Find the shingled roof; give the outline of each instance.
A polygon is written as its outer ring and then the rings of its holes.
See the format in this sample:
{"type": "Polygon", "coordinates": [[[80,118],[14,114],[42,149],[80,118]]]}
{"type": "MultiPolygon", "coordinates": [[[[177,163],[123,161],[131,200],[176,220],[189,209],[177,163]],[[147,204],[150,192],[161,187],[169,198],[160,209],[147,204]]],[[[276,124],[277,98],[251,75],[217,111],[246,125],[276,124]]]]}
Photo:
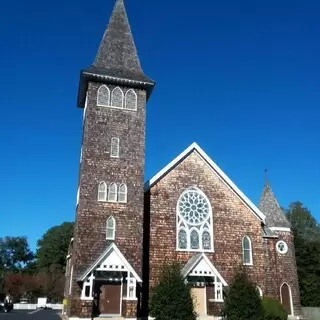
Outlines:
{"type": "Polygon", "coordinates": [[[93,65],[81,71],[81,75],[79,91],[78,104],[80,107],[84,107],[86,93],[87,89],[88,81],[95,81],[126,85],[134,87],[146,89],[148,98],[151,94],[155,82],[145,75],[141,67],[131,30],[127,14],[123,0],[117,0],[114,7],[110,20],[102,39],[95,59],[93,65]]]}
{"type": "Polygon", "coordinates": [[[266,218],[266,223],[267,227],[290,228],[290,224],[285,215],[285,214],[281,208],[274,194],[268,181],[267,181],[264,187],[260,201],[259,206],[258,206],[260,210],[261,211],[265,214],[266,218]]]}

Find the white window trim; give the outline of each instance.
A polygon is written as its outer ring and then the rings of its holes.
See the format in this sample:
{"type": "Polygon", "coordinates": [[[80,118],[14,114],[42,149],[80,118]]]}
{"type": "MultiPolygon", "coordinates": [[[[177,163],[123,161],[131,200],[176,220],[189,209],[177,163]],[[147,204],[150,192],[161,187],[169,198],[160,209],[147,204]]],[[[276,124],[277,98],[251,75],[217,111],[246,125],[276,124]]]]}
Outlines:
{"type": "Polygon", "coordinates": [[[97,198],[98,202],[103,202],[107,201],[108,195],[108,187],[106,183],[107,182],[101,181],[98,186],[98,193],[97,198]],[[105,189],[104,194],[104,196],[102,200],[100,199],[99,198],[99,193],[102,193],[102,191],[100,191],[100,186],[103,185],[104,185],[105,189]]]}
{"type": "Polygon", "coordinates": [[[290,304],[292,313],[288,315],[293,316],[294,316],[293,302],[292,295],[291,286],[286,282],[284,282],[280,287],[280,292],[281,304],[282,302],[282,289],[283,285],[287,284],[285,285],[287,285],[289,289],[290,299],[290,304]]]}
{"type": "Polygon", "coordinates": [[[98,90],[97,93],[97,106],[102,107],[109,107],[110,105],[110,89],[105,85],[101,85],[98,90]],[[100,91],[102,88],[106,88],[108,92],[108,100],[107,105],[103,104],[100,104],[99,101],[99,97],[100,91]]]}
{"type": "Polygon", "coordinates": [[[110,156],[112,158],[119,158],[120,150],[120,139],[116,137],[112,137],[111,140],[110,156]],[[113,145],[113,140],[116,140],[117,148],[117,155],[113,155],[112,149],[113,145]]]}
{"type": "Polygon", "coordinates": [[[124,107],[124,94],[122,90],[118,85],[117,87],[116,87],[112,90],[111,97],[111,102],[109,107],[121,109],[125,108],[124,107]],[[122,106],[120,107],[113,105],[113,99],[114,91],[117,90],[118,88],[121,92],[122,96],[122,106]]]}
{"type": "Polygon", "coordinates": [[[252,242],[250,237],[246,235],[242,238],[242,255],[243,265],[252,266],[253,264],[252,246],[252,242]],[[250,262],[246,263],[244,261],[244,250],[248,251],[249,250],[250,250],[250,262]],[[250,249],[245,249],[244,248],[244,240],[246,237],[249,241],[250,249]]]}
{"type": "Polygon", "coordinates": [[[126,92],[125,97],[125,104],[124,109],[126,110],[133,111],[137,111],[137,95],[135,91],[136,90],[130,89],[126,92]],[[127,108],[127,97],[128,93],[130,93],[133,92],[135,96],[135,107],[136,108],[132,109],[127,108]]]}
{"type": "Polygon", "coordinates": [[[128,275],[126,279],[127,281],[127,296],[124,298],[122,299],[125,300],[133,301],[137,300],[136,291],[136,280],[135,278],[130,276],[130,272],[128,272],[128,275]],[[130,297],[130,288],[133,288],[133,297],[130,297]],[[130,281],[134,282],[132,283],[134,284],[130,284],[130,281]]]}
{"type": "Polygon", "coordinates": [[[179,197],[176,207],[176,251],[187,252],[214,252],[213,229],[213,220],[212,207],[210,202],[208,198],[202,190],[195,186],[193,186],[184,190],[179,197]],[[198,233],[199,235],[200,249],[190,249],[190,235],[192,230],[195,229],[198,231],[196,228],[192,227],[188,228],[184,227],[180,227],[181,222],[179,222],[179,203],[182,196],[190,190],[193,189],[200,193],[206,200],[209,205],[209,214],[210,224],[206,221],[201,227],[198,233]],[[179,248],[179,230],[185,230],[187,234],[187,249],[183,249],[179,248]],[[211,249],[203,249],[202,236],[203,231],[208,231],[210,235],[211,249]],[[207,223],[208,227],[204,227],[207,223]]]}
{"type": "Polygon", "coordinates": [[[258,286],[256,287],[259,293],[260,298],[263,298],[263,294],[262,290],[260,286],[258,286]]]}
{"type": "Polygon", "coordinates": [[[89,283],[86,281],[83,282],[83,285],[81,293],[81,300],[85,300],[89,301],[93,300],[93,280],[96,278],[92,275],[91,275],[88,280],[89,280],[89,283]],[[86,291],[86,287],[89,287],[89,297],[86,297],[85,293],[86,291]]]}
{"type": "Polygon", "coordinates": [[[115,240],[116,228],[116,221],[114,217],[112,216],[111,216],[107,219],[106,226],[106,240],[115,240]],[[112,220],[113,222],[113,228],[109,227],[108,223],[110,223],[108,222],[112,220]],[[108,237],[108,230],[112,230],[112,237],[108,237]]]}
{"type": "Polygon", "coordinates": [[[118,194],[118,188],[116,183],[110,183],[109,187],[108,188],[108,192],[107,201],[110,202],[115,203],[117,202],[118,194]],[[113,186],[115,186],[115,191],[114,193],[116,198],[114,199],[110,199],[110,193],[111,195],[110,189],[111,191],[111,186],[115,185],[113,186]]]}
{"type": "Polygon", "coordinates": [[[118,191],[118,202],[121,203],[127,203],[127,185],[124,183],[123,183],[119,186],[118,191]],[[123,195],[125,195],[125,200],[121,201],[120,200],[120,194],[123,195]],[[121,187],[125,187],[125,192],[121,192],[121,187]]]}
{"type": "Polygon", "coordinates": [[[288,251],[288,246],[286,242],[282,240],[279,240],[276,244],[276,249],[279,254],[283,255],[287,253],[288,251]],[[283,252],[282,252],[278,249],[278,245],[281,243],[283,243],[285,247],[285,251],[283,252]]]}

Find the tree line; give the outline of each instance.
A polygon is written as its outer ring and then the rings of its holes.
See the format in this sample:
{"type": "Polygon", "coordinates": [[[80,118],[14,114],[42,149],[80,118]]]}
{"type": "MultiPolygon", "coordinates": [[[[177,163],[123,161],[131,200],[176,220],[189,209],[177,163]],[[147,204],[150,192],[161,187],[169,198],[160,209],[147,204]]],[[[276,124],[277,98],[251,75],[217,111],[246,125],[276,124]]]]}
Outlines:
{"type": "Polygon", "coordinates": [[[61,302],[63,298],[65,276],[66,260],[69,244],[73,234],[74,223],[66,222],[60,225],[52,227],[38,240],[36,253],[31,251],[27,237],[6,237],[0,238],[0,295],[9,294],[15,302],[25,299],[29,302],[35,302],[38,297],[46,297],[52,302],[61,302]]]}
{"type": "MultiPolygon", "coordinates": [[[[35,253],[31,251],[26,237],[8,237],[0,238],[0,293],[8,293],[17,301],[22,298],[32,301],[41,296],[45,296],[52,301],[61,301],[63,298],[65,274],[66,260],[69,244],[73,234],[74,223],[66,222],[60,225],[50,228],[40,239],[37,244],[37,249],[35,253]]],[[[293,202],[285,212],[290,222],[294,235],[297,267],[301,298],[301,302],[303,306],[320,307],[320,267],[320,225],[312,214],[310,210],[304,206],[301,202],[293,202]]]]}

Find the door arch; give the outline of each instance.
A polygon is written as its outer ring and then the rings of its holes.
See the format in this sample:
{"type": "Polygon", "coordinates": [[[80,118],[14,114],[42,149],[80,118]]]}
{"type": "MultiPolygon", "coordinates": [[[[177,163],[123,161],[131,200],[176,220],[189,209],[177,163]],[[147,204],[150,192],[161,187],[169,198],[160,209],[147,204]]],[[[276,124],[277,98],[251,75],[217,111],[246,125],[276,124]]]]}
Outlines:
{"type": "Polygon", "coordinates": [[[293,315],[293,311],[292,298],[291,290],[290,286],[287,283],[283,283],[280,288],[280,292],[281,302],[284,308],[285,308],[289,315],[293,315]]]}

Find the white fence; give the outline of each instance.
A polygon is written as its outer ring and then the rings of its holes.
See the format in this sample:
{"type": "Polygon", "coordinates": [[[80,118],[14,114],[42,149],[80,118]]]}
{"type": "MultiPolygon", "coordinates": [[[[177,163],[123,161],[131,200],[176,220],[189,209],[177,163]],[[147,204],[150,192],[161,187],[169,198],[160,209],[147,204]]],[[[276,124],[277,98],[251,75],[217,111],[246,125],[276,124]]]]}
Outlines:
{"type": "MultiPolygon", "coordinates": [[[[14,309],[17,310],[36,310],[38,306],[37,304],[23,304],[19,303],[21,304],[14,304],[14,309]]],[[[63,305],[61,304],[46,304],[46,307],[51,308],[55,310],[61,310],[63,309],[63,305]]]]}
{"type": "Polygon", "coordinates": [[[302,311],[303,315],[304,315],[312,319],[312,320],[316,320],[320,319],[320,308],[314,307],[302,307],[302,311]]]}

